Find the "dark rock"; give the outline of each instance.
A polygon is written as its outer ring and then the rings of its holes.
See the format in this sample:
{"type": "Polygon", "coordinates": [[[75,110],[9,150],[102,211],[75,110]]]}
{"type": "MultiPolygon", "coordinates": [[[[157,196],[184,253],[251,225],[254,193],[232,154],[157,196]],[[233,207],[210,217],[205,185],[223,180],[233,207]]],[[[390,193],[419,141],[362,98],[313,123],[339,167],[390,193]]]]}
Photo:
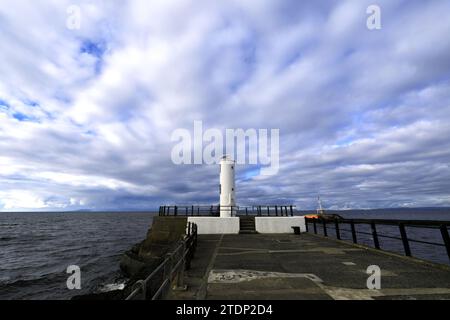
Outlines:
{"type": "Polygon", "coordinates": [[[121,300],[126,298],[124,295],[124,291],[120,290],[116,290],[112,291],[101,293],[83,295],[75,296],[70,299],[72,300],[121,300]]]}
{"type": "MultiPolygon", "coordinates": [[[[112,300],[125,299],[132,291],[133,285],[136,281],[145,279],[164,261],[166,254],[172,251],[179,242],[185,235],[187,221],[187,217],[154,217],[152,226],[148,231],[146,239],[140,243],[136,244],[129,250],[124,253],[120,261],[120,269],[130,279],[127,284],[124,290],[119,290],[102,293],[74,297],[73,300],[112,300]]],[[[148,284],[148,292],[155,292],[161,283],[163,270],[161,270],[161,275],[158,275],[153,282],[148,284]]]]}
{"type": "Polygon", "coordinates": [[[128,277],[131,277],[136,274],[145,267],[145,262],[140,259],[136,253],[135,255],[132,251],[128,251],[122,255],[120,262],[120,268],[124,275],[128,277]]]}

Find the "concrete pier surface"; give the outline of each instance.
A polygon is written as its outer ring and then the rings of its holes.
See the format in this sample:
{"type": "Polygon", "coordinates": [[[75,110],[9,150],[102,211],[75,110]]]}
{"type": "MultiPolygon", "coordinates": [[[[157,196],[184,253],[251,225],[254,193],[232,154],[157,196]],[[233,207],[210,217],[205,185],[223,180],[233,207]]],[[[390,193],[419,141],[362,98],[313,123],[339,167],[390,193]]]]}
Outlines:
{"type": "Polygon", "coordinates": [[[422,261],[311,234],[305,233],[300,235],[280,234],[199,235],[197,250],[190,269],[185,274],[185,283],[189,288],[185,291],[173,291],[168,298],[181,300],[226,299],[241,300],[254,299],[271,300],[350,299],[354,300],[379,299],[450,299],[450,267],[432,264],[422,261]],[[367,267],[377,265],[381,270],[381,290],[368,290],[367,285],[368,278],[372,275],[367,273],[367,267]]]}

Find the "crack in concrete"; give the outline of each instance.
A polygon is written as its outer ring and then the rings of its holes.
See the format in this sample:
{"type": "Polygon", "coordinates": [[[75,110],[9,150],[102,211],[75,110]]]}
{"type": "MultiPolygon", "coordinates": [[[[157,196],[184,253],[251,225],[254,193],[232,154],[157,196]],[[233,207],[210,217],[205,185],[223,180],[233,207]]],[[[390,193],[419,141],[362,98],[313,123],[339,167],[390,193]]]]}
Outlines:
{"type": "MultiPolygon", "coordinates": [[[[410,288],[406,289],[402,288],[389,288],[377,290],[364,289],[346,288],[331,286],[326,285],[319,277],[314,274],[306,273],[289,273],[271,272],[237,269],[239,270],[210,270],[207,282],[209,284],[233,284],[273,278],[304,278],[311,281],[326,294],[335,300],[374,300],[374,298],[393,296],[400,296],[404,298],[409,298],[414,299],[413,295],[435,295],[450,294],[450,288],[410,288]]],[[[309,289],[307,290],[299,288],[299,291],[306,293],[309,289]]],[[[290,289],[291,291],[296,292],[297,290],[290,289]]],[[[277,291],[277,288],[272,289],[277,291]]]]}
{"type": "Polygon", "coordinates": [[[269,272],[264,271],[244,270],[211,270],[208,279],[208,283],[238,283],[260,279],[275,278],[305,278],[310,280],[314,282],[323,282],[320,278],[313,274],[307,273],[291,273],[269,272]]]}

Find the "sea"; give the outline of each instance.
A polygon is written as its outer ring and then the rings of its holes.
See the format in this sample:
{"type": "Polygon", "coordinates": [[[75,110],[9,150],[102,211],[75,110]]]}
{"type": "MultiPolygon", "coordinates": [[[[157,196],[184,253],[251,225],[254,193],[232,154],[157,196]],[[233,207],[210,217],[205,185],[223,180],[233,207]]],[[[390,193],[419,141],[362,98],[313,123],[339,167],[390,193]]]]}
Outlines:
{"type": "Polygon", "coordinates": [[[158,213],[126,212],[76,212],[58,213],[0,213],[0,300],[66,300],[76,295],[108,291],[122,288],[127,279],[122,276],[119,267],[120,258],[123,253],[137,243],[144,239],[154,216],[158,213]],[[81,276],[81,290],[69,290],[67,286],[67,278],[72,275],[67,272],[69,266],[79,266],[81,276]]]}
{"type": "MultiPolygon", "coordinates": [[[[155,212],[72,212],[0,213],[0,300],[66,300],[78,295],[103,292],[123,288],[127,279],[120,273],[119,264],[121,255],[135,244],[143,240],[152,223],[155,212]],[[81,274],[81,290],[68,290],[67,279],[72,275],[67,273],[69,266],[79,266],[81,274]]],[[[385,210],[339,211],[340,215],[347,218],[378,219],[441,220],[450,221],[450,210],[404,210],[385,210]]],[[[411,249],[414,256],[442,264],[448,264],[449,260],[444,246],[425,245],[411,242],[411,249]]],[[[431,242],[442,243],[442,238],[439,230],[407,228],[408,236],[414,239],[431,242]]],[[[403,254],[402,241],[386,238],[380,238],[380,243],[383,249],[403,254]]],[[[398,236],[397,227],[378,227],[378,233],[387,235],[398,236]]],[[[358,234],[358,241],[373,247],[373,240],[370,235],[358,234]]],[[[350,233],[342,229],[343,238],[351,239],[350,233]]],[[[328,235],[333,236],[332,227],[328,235]]],[[[368,230],[358,229],[363,232],[368,230]]]]}

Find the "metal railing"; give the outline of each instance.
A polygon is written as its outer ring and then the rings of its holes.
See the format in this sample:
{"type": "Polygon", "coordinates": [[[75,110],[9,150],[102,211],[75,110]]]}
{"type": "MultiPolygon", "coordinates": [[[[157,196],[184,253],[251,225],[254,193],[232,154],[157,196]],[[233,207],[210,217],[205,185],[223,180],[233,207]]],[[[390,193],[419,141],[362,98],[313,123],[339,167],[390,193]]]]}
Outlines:
{"type": "Polygon", "coordinates": [[[246,216],[294,216],[296,207],[292,205],[266,205],[244,206],[221,206],[217,205],[205,206],[196,206],[193,205],[189,206],[161,206],[159,209],[159,215],[162,216],[220,216],[220,211],[230,211],[232,216],[237,216],[241,215],[246,216]]]}
{"type": "Polygon", "coordinates": [[[207,206],[180,206],[176,205],[174,206],[161,206],[159,209],[159,215],[162,216],[220,216],[220,206],[213,206],[215,205],[207,206]]]}
{"type": "Polygon", "coordinates": [[[314,233],[318,235],[318,226],[320,226],[325,237],[328,237],[328,229],[333,227],[337,239],[342,241],[341,232],[344,231],[351,233],[353,243],[358,243],[358,234],[362,234],[371,236],[373,240],[374,248],[381,250],[379,238],[385,238],[398,240],[402,241],[404,252],[406,256],[412,256],[410,242],[445,247],[447,254],[450,260],[450,239],[448,229],[450,225],[450,221],[413,220],[399,220],[377,219],[341,219],[305,218],[306,231],[309,232],[309,225],[312,224],[314,233]],[[406,227],[434,229],[439,230],[442,238],[443,243],[415,239],[408,237],[406,227]],[[395,236],[379,233],[376,225],[393,226],[397,227],[399,236],[395,236]],[[370,228],[370,232],[360,231],[357,230],[357,225],[368,225],[370,228]],[[342,224],[350,228],[342,228],[342,224]]]}
{"type": "Polygon", "coordinates": [[[244,206],[238,207],[238,215],[251,216],[281,216],[279,217],[288,216],[294,216],[295,211],[297,206],[291,205],[257,205],[255,206],[244,206]]]}
{"type": "Polygon", "coordinates": [[[156,300],[165,298],[172,286],[175,289],[186,289],[184,282],[184,271],[190,269],[191,261],[193,259],[197,245],[197,225],[193,223],[189,222],[187,228],[185,237],[175,249],[171,253],[167,254],[163,262],[157,266],[155,270],[145,279],[136,281],[132,288],[132,291],[125,300],[156,300]]]}

